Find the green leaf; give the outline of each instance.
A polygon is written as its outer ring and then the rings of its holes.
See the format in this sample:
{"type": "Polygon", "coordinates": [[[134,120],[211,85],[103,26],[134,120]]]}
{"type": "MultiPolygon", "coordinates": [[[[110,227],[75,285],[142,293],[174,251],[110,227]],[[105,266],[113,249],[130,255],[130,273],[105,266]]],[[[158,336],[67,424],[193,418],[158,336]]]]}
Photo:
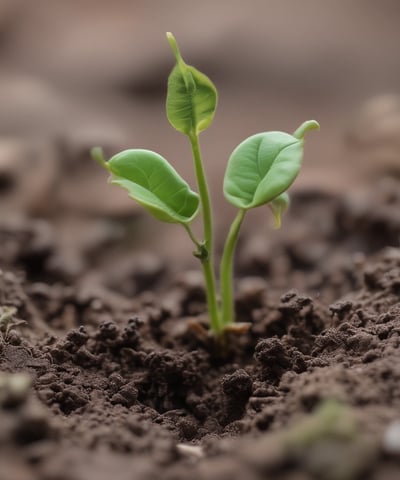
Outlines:
{"type": "Polygon", "coordinates": [[[195,68],[186,64],[181,55],[175,39],[171,33],[167,33],[167,37],[176,58],[176,65],[169,76],[167,97],[166,104],[166,111],[168,119],[172,126],[179,131],[187,135],[196,135],[208,128],[212,121],[215,113],[217,102],[217,90],[209,78],[195,68]]]}
{"type": "Polygon", "coordinates": [[[111,182],[126,189],[131,197],[158,219],[166,222],[187,224],[193,220],[199,209],[199,197],[179,175],[166,159],[153,151],[138,149],[129,149],[114,155],[106,164],[106,168],[112,173],[111,182]]]}
{"type": "Polygon", "coordinates": [[[281,219],[283,214],[288,210],[290,203],[290,198],[287,192],[283,192],[283,193],[273,199],[268,205],[270,208],[274,217],[274,228],[278,230],[281,226],[281,219]]]}
{"type": "Polygon", "coordinates": [[[288,189],[299,173],[303,152],[304,135],[308,130],[319,127],[316,121],[310,121],[305,123],[295,131],[296,136],[281,132],[267,132],[254,135],[243,141],[233,152],[229,160],[224,179],[224,193],[227,200],[235,206],[242,209],[250,209],[270,202],[288,189]]]}

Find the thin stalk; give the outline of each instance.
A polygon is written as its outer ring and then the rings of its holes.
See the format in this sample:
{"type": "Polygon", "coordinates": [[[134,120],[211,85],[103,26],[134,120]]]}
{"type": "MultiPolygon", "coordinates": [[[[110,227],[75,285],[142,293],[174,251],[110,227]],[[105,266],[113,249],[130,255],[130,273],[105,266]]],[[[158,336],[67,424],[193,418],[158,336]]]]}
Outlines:
{"type": "Polygon", "coordinates": [[[210,196],[205,175],[200,148],[198,134],[194,133],[189,136],[191,144],[197,182],[198,189],[202,207],[204,242],[205,255],[200,258],[202,264],[206,287],[207,304],[210,317],[210,325],[213,332],[217,334],[221,334],[222,328],[220,319],[218,302],[217,300],[215,275],[213,267],[213,231],[212,214],[210,196]]]}
{"type": "Polygon", "coordinates": [[[246,210],[240,209],[231,226],[225,243],[220,266],[221,301],[221,311],[222,323],[224,327],[229,324],[235,321],[234,305],[233,278],[233,260],[235,249],[239,234],[240,229],[246,210]]]}
{"type": "Polygon", "coordinates": [[[182,224],[185,229],[187,232],[190,238],[196,247],[199,249],[201,248],[201,243],[195,236],[193,232],[188,224],[182,224]]]}
{"type": "Polygon", "coordinates": [[[205,244],[209,250],[211,257],[211,252],[213,244],[213,235],[212,218],[211,201],[203,165],[199,142],[199,138],[197,134],[191,134],[189,137],[191,144],[197,182],[202,208],[203,223],[205,244]]]}
{"type": "Polygon", "coordinates": [[[205,278],[206,290],[207,304],[210,317],[210,324],[212,332],[218,336],[219,336],[223,330],[220,319],[219,310],[216,294],[215,281],[215,276],[213,268],[210,260],[201,260],[202,265],[204,277],[205,278]]]}

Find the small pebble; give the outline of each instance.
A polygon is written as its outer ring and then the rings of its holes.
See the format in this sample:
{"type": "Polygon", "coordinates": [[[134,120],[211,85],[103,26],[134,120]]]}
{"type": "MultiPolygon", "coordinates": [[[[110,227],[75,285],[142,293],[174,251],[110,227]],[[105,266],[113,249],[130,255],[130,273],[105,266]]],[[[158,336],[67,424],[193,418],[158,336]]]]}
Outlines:
{"type": "Polygon", "coordinates": [[[177,444],[177,449],[181,454],[185,456],[189,456],[199,458],[203,458],[204,456],[204,451],[201,446],[195,445],[181,444],[177,444]]]}
{"type": "Polygon", "coordinates": [[[389,425],[384,433],[383,440],[383,450],[387,453],[391,455],[400,455],[400,420],[398,420],[393,422],[389,425]]]}

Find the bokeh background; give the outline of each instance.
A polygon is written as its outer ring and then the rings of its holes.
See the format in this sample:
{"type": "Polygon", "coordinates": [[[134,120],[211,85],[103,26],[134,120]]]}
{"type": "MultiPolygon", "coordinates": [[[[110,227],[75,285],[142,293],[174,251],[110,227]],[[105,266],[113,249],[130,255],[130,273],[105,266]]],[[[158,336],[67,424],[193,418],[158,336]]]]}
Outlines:
{"type": "MultiPolygon", "coordinates": [[[[323,0],[227,0],[215,1],[151,0],[0,0],[0,212],[3,222],[22,222],[26,219],[45,219],[46,227],[64,248],[71,271],[79,273],[85,264],[77,250],[86,251],[120,232],[116,226],[134,217],[137,222],[134,235],[137,248],[144,251],[155,245],[158,251],[173,256],[190,258],[190,246],[181,237],[180,228],[160,224],[142,215],[124,193],[106,183],[106,176],[89,157],[89,147],[99,144],[110,154],[127,147],[153,148],[167,158],[194,185],[190,150],[185,138],[168,126],[164,110],[167,76],[174,63],[164,32],[172,31],[177,38],[186,61],[202,70],[215,82],[220,94],[218,111],[213,126],[202,135],[203,152],[213,194],[218,233],[224,232],[233,214],[220,192],[226,160],[235,146],[248,135],[269,129],[292,131],[304,120],[314,118],[321,123],[321,132],[311,132],[307,138],[304,167],[294,188],[323,189],[337,194],[372,184],[382,175],[400,176],[400,3],[396,0],[323,0]]],[[[247,229],[263,230],[261,219],[271,222],[267,211],[262,209],[249,217],[247,229]]]]}

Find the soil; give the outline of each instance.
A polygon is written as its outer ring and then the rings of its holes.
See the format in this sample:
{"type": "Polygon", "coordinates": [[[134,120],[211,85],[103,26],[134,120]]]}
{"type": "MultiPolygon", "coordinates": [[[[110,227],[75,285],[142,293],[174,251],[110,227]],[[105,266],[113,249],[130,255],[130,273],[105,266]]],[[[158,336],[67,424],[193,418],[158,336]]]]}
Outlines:
{"type": "Polygon", "coordinates": [[[16,307],[16,318],[0,338],[0,480],[103,480],[186,479],[362,480],[400,479],[400,180],[382,177],[371,189],[358,190],[341,196],[307,188],[295,193],[282,231],[252,234],[244,229],[237,257],[237,320],[252,323],[248,334],[232,335],[224,348],[196,335],[192,322],[206,322],[204,290],[198,270],[179,270],[162,256],[133,254],[128,242],[121,242],[127,233],[147,228],[140,220],[126,226],[126,221],[119,220],[119,228],[100,229],[97,223],[86,222],[85,240],[74,254],[58,239],[53,221],[28,219],[0,223],[0,307],[16,307]]]}
{"type": "Polygon", "coordinates": [[[0,480],[340,480],[400,480],[400,110],[398,49],[399,41],[399,3],[391,0],[339,2],[301,1],[202,2],[121,0],[108,1],[0,0],[0,445],[0,480]],[[183,230],[146,217],[124,192],[106,184],[107,174],[90,159],[89,148],[100,144],[107,155],[132,147],[155,149],[168,159],[193,188],[195,181],[188,143],[168,126],[164,110],[166,82],[173,61],[165,37],[166,30],[174,32],[188,61],[209,75],[219,90],[219,105],[215,121],[201,142],[215,210],[217,254],[234,214],[224,202],[221,187],[226,161],[237,143],[256,132],[276,129],[291,132],[306,119],[317,118],[322,128],[307,140],[303,170],[290,192],[292,201],[280,231],[272,231],[269,208],[249,212],[243,226],[236,259],[236,320],[252,324],[247,334],[230,336],[223,349],[199,334],[198,323],[208,327],[202,276],[183,230]]]}

